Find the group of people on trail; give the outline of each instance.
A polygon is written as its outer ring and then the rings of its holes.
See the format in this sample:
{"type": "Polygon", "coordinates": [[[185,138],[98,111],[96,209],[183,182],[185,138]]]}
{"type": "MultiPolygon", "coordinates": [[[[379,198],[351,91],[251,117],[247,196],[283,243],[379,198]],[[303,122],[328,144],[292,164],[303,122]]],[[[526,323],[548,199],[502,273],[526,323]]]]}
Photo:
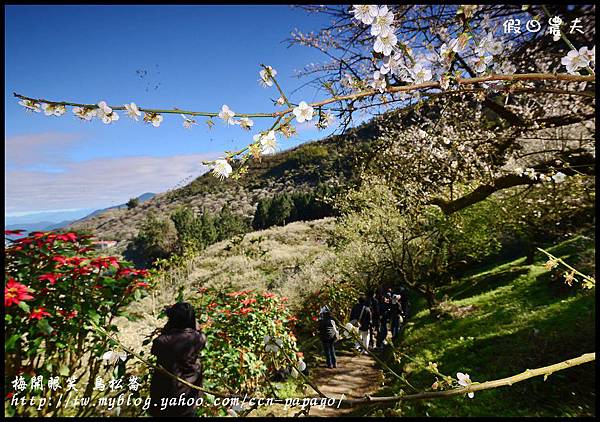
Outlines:
{"type": "Polygon", "coordinates": [[[353,307],[350,314],[350,323],[358,328],[360,339],[364,347],[358,342],[356,342],[356,348],[366,354],[368,349],[381,349],[387,344],[386,340],[388,336],[388,324],[391,331],[392,340],[400,334],[401,328],[407,316],[408,304],[405,292],[399,293],[392,292],[391,288],[383,292],[370,292],[365,296],[361,296],[353,307]]]}
{"type": "MultiPolygon", "coordinates": [[[[355,348],[364,354],[368,354],[367,350],[376,349],[382,350],[385,345],[388,334],[388,324],[392,339],[397,338],[408,315],[408,298],[405,289],[401,288],[400,292],[393,292],[390,287],[384,291],[374,292],[369,292],[366,296],[362,296],[358,299],[358,303],[353,306],[350,313],[350,324],[357,328],[360,340],[356,342],[355,348]]],[[[337,368],[335,349],[335,342],[341,337],[329,308],[325,305],[320,311],[318,322],[318,331],[326,359],[327,368],[337,368]]]]}

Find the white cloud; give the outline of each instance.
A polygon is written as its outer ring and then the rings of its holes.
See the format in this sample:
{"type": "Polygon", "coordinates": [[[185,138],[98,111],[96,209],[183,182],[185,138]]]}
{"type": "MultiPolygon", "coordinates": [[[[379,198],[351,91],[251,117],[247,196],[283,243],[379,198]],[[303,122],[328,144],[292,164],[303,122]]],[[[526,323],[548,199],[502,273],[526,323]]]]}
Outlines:
{"type": "Polygon", "coordinates": [[[219,153],[208,153],[206,154],[178,155],[164,157],[138,156],[96,159],[79,162],[62,162],[63,172],[55,173],[27,170],[5,170],[5,212],[13,213],[37,209],[47,210],[81,208],[101,208],[125,202],[129,199],[145,192],[163,192],[177,184],[183,179],[192,175],[198,176],[209,169],[200,162],[216,158],[219,153]]]}

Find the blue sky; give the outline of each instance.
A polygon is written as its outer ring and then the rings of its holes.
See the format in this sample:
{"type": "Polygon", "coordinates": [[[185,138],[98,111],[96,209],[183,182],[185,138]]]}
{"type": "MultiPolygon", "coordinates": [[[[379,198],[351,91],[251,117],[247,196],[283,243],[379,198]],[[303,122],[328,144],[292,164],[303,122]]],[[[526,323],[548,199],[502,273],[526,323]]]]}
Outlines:
{"type": "MultiPolygon", "coordinates": [[[[133,101],[143,108],[178,108],[202,111],[218,111],[223,103],[237,112],[269,112],[275,109],[271,100],[278,97],[275,88],[263,88],[258,82],[259,63],[271,64],[278,72],[278,80],[288,93],[307,81],[294,77],[294,72],[311,62],[321,62],[327,59],[315,50],[297,46],[288,49],[284,41],[295,27],[307,32],[327,24],[326,18],[287,6],[36,6],[5,6],[5,153],[5,212],[10,216],[53,210],[89,210],[118,204],[147,191],[162,192],[190,175],[199,175],[205,170],[199,163],[248,144],[253,134],[266,127],[270,121],[255,119],[255,129],[249,133],[237,127],[227,127],[217,118],[213,129],[209,131],[204,118],[190,131],[183,128],[180,115],[166,115],[160,128],[133,121],[120,112],[120,120],[109,126],[96,119],[91,122],[79,121],[69,109],[63,117],[50,117],[40,113],[26,113],[12,95],[13,91],[31,97],[89,103],[105,100],[108,104],[119,105],[133,101]],[[141,78],[138,70],[147,71],[141,78]]],[[[294,140],[279,139],[283,149],[327,134],[305,125],[294,140]]],[[[309,87],[291,96],[293,102],[316,100],[322,96],[309,87]]]]}

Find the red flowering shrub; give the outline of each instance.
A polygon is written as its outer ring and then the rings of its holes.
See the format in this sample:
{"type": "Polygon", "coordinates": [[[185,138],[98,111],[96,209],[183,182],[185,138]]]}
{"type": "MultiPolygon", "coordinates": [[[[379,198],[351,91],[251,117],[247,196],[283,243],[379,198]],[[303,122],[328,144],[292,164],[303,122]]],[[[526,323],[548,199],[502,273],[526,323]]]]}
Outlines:
{"type": "MultiPolygon", "coordinates": [[[[5,250],[5,353],[6,357],[5,384],[8,390],[11,382],[17,375],[25,377],[27,383],[32,375],[48,377],[60,375],[71,376],[85,363],[90,376],[88,387],[93,383],[100,367],[99,360],[107,348],[107,341],[93,330],[89,330],[88,321],[92,321],[110,332],[116,332],[116,326],[110,324],[115,316],[122,315],[125,306],[141,296],[143,290],[148,288],[148,271],[131,268],[129,263],[120,261],[115,257],[100,257],[90,254],[93,250],[90,237],[72,233],[35,232],[16,240],[9,240],[5,250]]],[[[5,231],[5,237],[14,234],[19,231],[5,231]]]]}
{"type": "Polygon", "coordinates": [[[311,336],[316,334],[318,316],[320,310],[324,305],[328,305],[332,311],[334,316],[338,318],[342,321],[346,321],[349,315],[350,309],[359,297],[359,291],[354,287],[347,284],[342,284],[332,279],[328,284],[316,292],[306,297],[301,308],[296,314],[298,318],[298,327],[301,334],[311,336]]]}
{"type": "Polygon", "coordinates": [[[296,317],[291,316],[282,299],[271,293],[259,293],[252,291],[243,291],[224,293],[211,289],[201,288],[197,297],[189,300],[197,307],[197,316],[203,330],[207,336],[207,346],[202,353],[205,381],[205,386],[219,391],[252,394],[268,385],[265,381],[277,369],[288,367],[292,361],[296,365],[301,358],[297,351],[296,338],[293,332],[296,317]]]}

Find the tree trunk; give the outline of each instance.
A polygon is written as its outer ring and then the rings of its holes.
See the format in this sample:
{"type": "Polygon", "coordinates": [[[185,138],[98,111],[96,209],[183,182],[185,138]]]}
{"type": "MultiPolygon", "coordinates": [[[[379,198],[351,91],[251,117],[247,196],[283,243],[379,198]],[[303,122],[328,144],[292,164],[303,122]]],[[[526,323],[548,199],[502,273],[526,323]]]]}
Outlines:
{"type": "Polygon", "coordinates": [[[437,306],[438,305],[438,301],[436,300],[434,292],[428,287],[425,291],[422,292],[427,302],[427,305],[431,315],[437,318],[439,314],[437,306]]]}
{"type": "Polygon", "coordinates": [[[527,265],[532,265],[534,262],[536,247],[534,243],[533,242],[528,244],[525,263],[527,265]]]}

